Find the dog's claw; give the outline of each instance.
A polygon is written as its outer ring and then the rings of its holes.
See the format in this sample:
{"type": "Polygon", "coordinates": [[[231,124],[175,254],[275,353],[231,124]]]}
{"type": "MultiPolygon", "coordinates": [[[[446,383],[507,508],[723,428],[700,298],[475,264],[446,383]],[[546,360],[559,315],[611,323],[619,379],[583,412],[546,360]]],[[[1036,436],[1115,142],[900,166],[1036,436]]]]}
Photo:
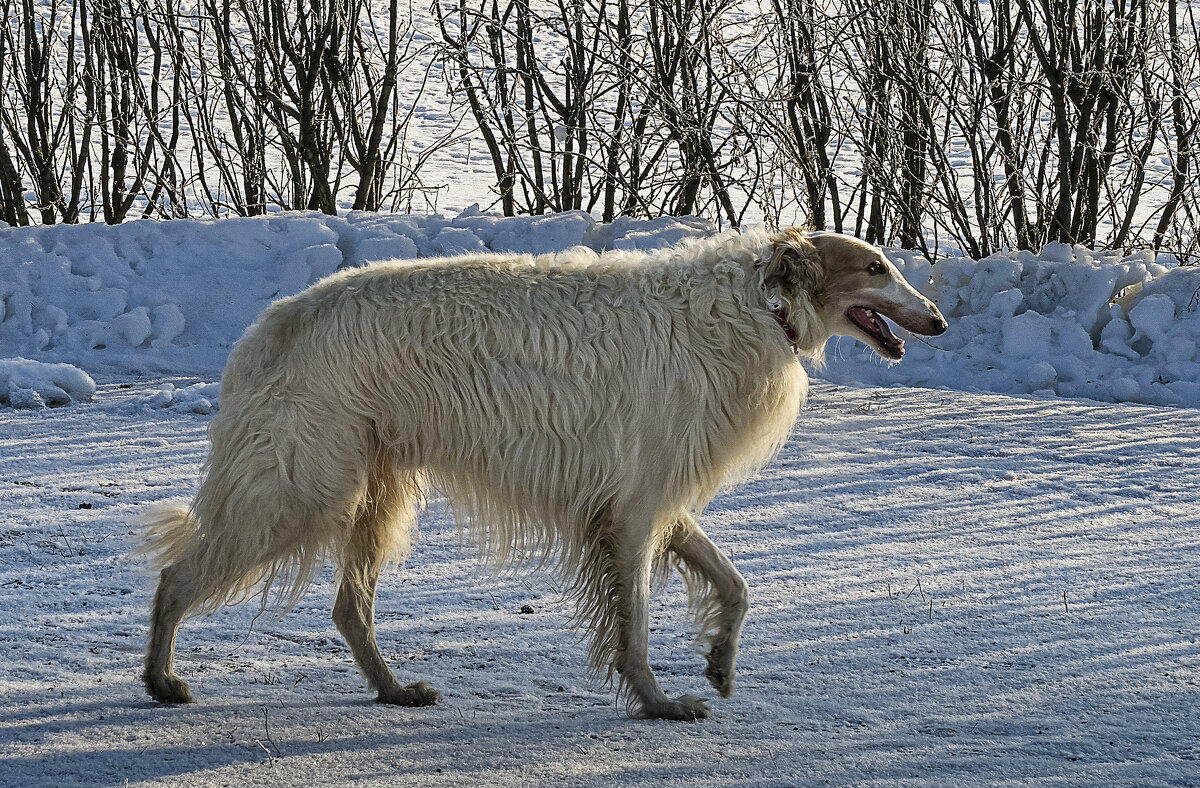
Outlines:
{"type": "Polygon", "coordinates": [[[402,687],[397,691],[385,693],[381,691],[376,699],[378,703],[411,707],[422,707],[435,705],[440,697],[440,693],[427,682],[421,681],[402,687]]]}
{"type": "Polygon", "coordinates": [[[715,646],[708,654],[706,658],[706,667],[703,674],[713,687],[717,690],[720,697],[725,698],[729,697],[733,694],[734,684],[734,678],[733,659],[730,651],[727,647],[715,646]]]}
{"type": "Polygon", "coordinates": [[[690,695],[682,695],[672,701],[672,706],[676,708],[681,712],[679,716],[669,716],[668,719],[674,719],[691,721],[708,718],[711,713],[706,699],[690,695]]]}

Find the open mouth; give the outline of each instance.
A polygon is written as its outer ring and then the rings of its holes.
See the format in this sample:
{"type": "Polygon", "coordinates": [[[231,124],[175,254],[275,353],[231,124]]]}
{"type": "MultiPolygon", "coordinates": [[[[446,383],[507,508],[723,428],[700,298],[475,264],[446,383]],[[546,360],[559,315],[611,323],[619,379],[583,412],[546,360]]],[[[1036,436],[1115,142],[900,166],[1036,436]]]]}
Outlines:
{"type": "Polygon", "coordinates": [[[845,316],[856,326],[874,340],[875,348],[880,354],[893,359],[900,359],[904,353],[904,341],[896,336],[881,316],[869,308],[858,306],[848,308],[845,316]]]}

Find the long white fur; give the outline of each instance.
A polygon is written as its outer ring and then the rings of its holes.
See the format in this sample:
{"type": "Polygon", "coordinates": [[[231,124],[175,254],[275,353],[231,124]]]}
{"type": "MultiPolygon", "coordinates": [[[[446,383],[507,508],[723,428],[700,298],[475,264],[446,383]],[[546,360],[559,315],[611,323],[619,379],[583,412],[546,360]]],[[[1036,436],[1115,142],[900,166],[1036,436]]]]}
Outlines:
{"type": "MultiPolygon", "coordinates": [[[[648,253],[568,254],[553,258],[468,257],[421,263],[393,263],[343,271],[269,307],[232,350],[222,381],[220,411],[209,427],[212,446],[199,492],[190,506],[160,509],[147,520],[148,552],[170,581],[185,588],[155,608],[163,620],[217,607],[271,586],[281,606],[298,601],[325,559],[336,559],[363,607],[375,594],[368,557],[406,558],[422,489],[439,488],[481,551],[501,566],[525,555],[553,561],[570,584],[578,623],[593,632],[590,663],[599,672],[622,670],[623,628],[630,624],[619,600],[633,561],[662,566],[670,544],[717,491],[768,461],[786,438],[807,393],[807,376],[766,303],[785,301],[800,351],[818,357],[828,335],[802,292],[766,292],[763,272],[774,251],[774,238],[752,230],[648,253]]],[[[686,572],[702,634],[714,628],[720,606],[708,579],[686,572]]],[[[168,623],[147,658],[147,672],[169,673],[175,628],[168,623]]]]}

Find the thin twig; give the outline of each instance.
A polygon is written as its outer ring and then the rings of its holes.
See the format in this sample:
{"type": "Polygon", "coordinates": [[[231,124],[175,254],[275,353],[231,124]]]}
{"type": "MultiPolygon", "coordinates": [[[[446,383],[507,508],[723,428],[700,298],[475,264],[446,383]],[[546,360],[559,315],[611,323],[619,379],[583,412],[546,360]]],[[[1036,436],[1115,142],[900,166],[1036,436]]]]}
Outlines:
{"type": "MultiPolygon", "coordinates": [[[[276,755],[281,757],[281,752],[271,736],[269,729],[269,713],[267,707],[263,705],[262,709],[264,713],[264,728],[266,739],[272,746],[276,755]]],[[[261,742],[259,742],[261,747],[261,742]]]]}
{"type": "Polygon", "coordinates": [[[66,545],[67,549],[67,558],[76,555],[62,527],[61,522],[58,525],[58,530],[66,545]]]}

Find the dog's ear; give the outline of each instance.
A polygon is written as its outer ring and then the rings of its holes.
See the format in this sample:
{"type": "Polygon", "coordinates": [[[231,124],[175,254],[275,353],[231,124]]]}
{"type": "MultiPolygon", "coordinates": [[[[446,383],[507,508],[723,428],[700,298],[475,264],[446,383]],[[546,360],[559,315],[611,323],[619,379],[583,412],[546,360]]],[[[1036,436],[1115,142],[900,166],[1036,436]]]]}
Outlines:
{"type": "Polygon", "coordinates": [[[775,237],[772,255],[766,264],[763,274],[763,283],[768,288],[777,288],[782,292],[789,294],[816,291],[824,278],[825,270],[824,263],[819,252],[802,231],[792,228],[775,237]]]}

